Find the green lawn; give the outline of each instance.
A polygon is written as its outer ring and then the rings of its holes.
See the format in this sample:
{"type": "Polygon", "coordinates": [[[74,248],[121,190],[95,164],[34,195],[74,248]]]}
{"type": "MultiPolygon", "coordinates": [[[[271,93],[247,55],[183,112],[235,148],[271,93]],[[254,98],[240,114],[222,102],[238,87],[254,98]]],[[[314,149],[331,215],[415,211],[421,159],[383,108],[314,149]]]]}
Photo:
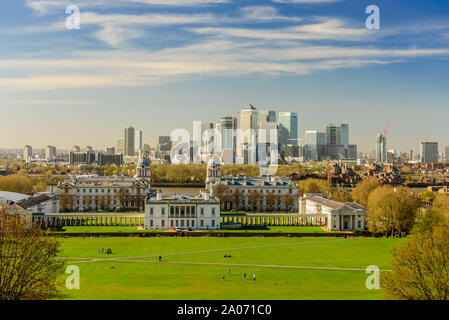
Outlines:
{"type": "MultiPolygon", "coordinates": [[[[248,232],[255,233],[259,232],[280,233],[326,233],[326,231],[320,227],[314,226],[270,226],[266,228],[252,228],[231,230],[209,230],[209,232],[248,232]]],[[[61,233],[97,233],[120,232],[163,232],[167,230],[137,230],[137,227],[129,226],[65,226],[59,231],[54,232],[61,233]]]]}
{"type": "Polygon", "coordinates": [[[352,239],[332,238],[136,238],[93,238],[87,237],[62,239],[63,253],[69,263],[80,267],[81,290],[68,290],[62,285],[62,290],[66,299],[262,299],[378,299],[382,296],[380,290],[368,290],[365,286],[366,275],[364,270],[368,265],[376,265],[381,269],[389,269],[390,248],[402,240],[392,239],[356,238],[352,239]],[[106,249],[111,248],[114,254],[108,255],[98,253],[101,248],[106,249]],[[316,269],[323,268],[343,268],[342,270],[316,269]],[[162,262],[157,262],[159,254],[163,257],[162,262]],[[224,254],[230,254],[233,258],[224,258],[224,254]],[[243,280],[243,273],[247,273],[247,280],[243,280]],[[251,280],[255,272],[257,281],[251,280]],[[363,270],[348,270],[347,268],[363,269],[363,270]],[[228,276],[228,267],[232,270],[228,276]],[[88,259],[101,259],[93,261],[88,259]]]}

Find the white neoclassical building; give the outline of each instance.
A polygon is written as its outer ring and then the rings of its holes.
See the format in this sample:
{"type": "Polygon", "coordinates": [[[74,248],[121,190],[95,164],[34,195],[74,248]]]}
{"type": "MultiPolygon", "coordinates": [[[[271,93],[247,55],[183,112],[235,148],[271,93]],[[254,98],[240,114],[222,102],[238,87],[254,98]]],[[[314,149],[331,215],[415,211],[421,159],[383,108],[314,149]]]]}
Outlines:
{"type": "Polygon", "coordinates": [[[221,177],[221,170],[220,161],[215,158],[211,158],[207,164],[206,189],[212,195],[221,198],[222,210],[267,211],[287,211],[298,212],[299,206],[299,186],[288,177],[267,175],[262,175],[253,177],[249,177],[242,175],[221,177]]]}
{"type": "Polygon", "coordinates": [[[66,180],[62,182],[58,185],[58,195],[60,199],[60,207],[61,211],[95,211],[99,210],[112,211],[118,209],[127,208],[139,210],[143,210],[145,206],[145,201],[151,186],[150,161],[139,156],[139,160],[136,169],[135,177],[115,175],[117,176],[77,175],[71,176],[66,180]]]}
{"type": "Polygon", "coordinates": [[[365,230],[366,226],[366,208],[354,202],[337,202],[323,197],[322,194],[305,194],[301,199],[300,214],[304,217],[309,217],[313,219],[324,219],[324,223],[329,231],[346,231],[365,230]]]}
{"type": "Polygon", "coordinates": [[[211,230],[212,229],[220,229],[220,203],[214,198],[210,198],[209,193],[204,192],[199,196],[187,196],[181,195],[163,196],[159,190],[156,196],[147,199],[145,209],[145,229],[174,229],[174,228],[211,230]]]}

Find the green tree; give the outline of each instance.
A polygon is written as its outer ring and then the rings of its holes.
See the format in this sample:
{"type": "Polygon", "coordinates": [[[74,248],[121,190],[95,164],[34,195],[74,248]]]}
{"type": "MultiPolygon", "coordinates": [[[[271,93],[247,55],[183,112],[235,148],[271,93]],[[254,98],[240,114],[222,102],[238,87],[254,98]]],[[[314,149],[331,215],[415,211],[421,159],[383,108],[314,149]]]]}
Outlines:
{"type": "Polygon", "coordinates": [[[384,294],[387,299],[413,300],[449,300],[449,226],[446,224],[440,224],[430,231],[416,233],[401,246],[392,250],[392,272],[384,274],[381,280],[384,294]]]}
{"type": "Polygon", "coordinates": [[[0,211],[0,300],[39,300],[51,298],[58,295],[57,284],[57,279],[58,275],[62,274],[64,263],[61,259],[55,259],[60,251],[60,241],[55,237],[46,237],[38,225],[32,224],[23,216],[8,214],[5,209],[0,211]]]}
{"type": "Polygon", "coordinates": [[[358,183],[356,187],[354,189],[352,193],[352,197],[354,201],[363,206],[368,207],[368,198],[371,192],[377,188],[381,186],[381,184],[377,178],[373,177],[372,177],[358,183]]]}
{"type": "Polygon", "coordinates": [[[396,189],[390,186],[383,186],[377,188],[369,194],[368,203],[367,221],[371,231],[384,233],[392,235],[396,232],[409,232],[413,227],[417,213],[420,207],[420,200],[416,197],[403,189],[396,189]]]}

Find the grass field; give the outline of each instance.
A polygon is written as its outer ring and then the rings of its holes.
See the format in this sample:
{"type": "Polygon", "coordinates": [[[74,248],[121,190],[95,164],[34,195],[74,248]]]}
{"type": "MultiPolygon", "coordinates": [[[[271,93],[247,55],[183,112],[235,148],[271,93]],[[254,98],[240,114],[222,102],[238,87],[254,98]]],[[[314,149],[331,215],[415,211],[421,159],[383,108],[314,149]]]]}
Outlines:
{"type": "Polygon", "coordinates": [[[390,248],[403,240],[393,239],[357,238],[351,239],[331,238],[134,238],[63,238],[63,255],[69,264],[80,267],[80,290],[69,290],[61,285],[65,299],[242,299],[381,299],[381,290],[368,290],[365,286],[367,275],[364,270],[368,265],[376,265],[382,270],[389,270],[390,248]],[[98,253],[101,248],[106,249],[111,248],[113,253],[109,255],[98,253]],[[224,254],[230,254],[233,258],[224,258],[224,254]],[[158,255],[162,255],[162,262],[158,262],[158,255]],[[243,273],[247,273],[247,279],[243,281],[243,273]],[[257,281],[252,280],[255,272],[257,281]]]}
{"type": "MultiPolygon", "coordinates": [[[[137,227],[129,226],[66,226],[60,231],[55,232],[62,233],[95,233],[118,232],[163,232],[167,230],[137,230],[137,227]]],[[[261,232],[284,233],[326,233],[326,231],[320,227],[312,226],[270,226],[265,229],[263,228],[258,229],[254,228],[231,230],[211,230],[208,232],[261,232]]]]}

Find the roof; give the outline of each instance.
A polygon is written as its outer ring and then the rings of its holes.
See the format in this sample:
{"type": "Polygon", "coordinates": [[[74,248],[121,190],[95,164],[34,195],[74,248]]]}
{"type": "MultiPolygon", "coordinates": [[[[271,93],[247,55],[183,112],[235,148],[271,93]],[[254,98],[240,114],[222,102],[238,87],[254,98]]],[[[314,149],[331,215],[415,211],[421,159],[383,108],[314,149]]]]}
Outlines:
{"type": "Polygon", "coordinates": [[[229,186],[243,186],[266,187],[285,187],[298,188],[298,186],[292,182],[290,178],[286,177],[264,176],[249,177],[243,176],[226,176],[214,181],[214,185],[223,184],[229,186]]]}
{"type": "Polygon", "coordinates": [[[30,198],[30,196],[25,194],[18,193],[5,191],[0,191],[0,199],[5,199],[3,200],[17,202],[25,199],[30,198]]]}
{"type": "Polygon", "coordinates": [[[365,210],[366,210],[365,207],[353,202],[338,202],[322,197],[314,195],[307,198],[306,199],[335,210],[344,211],[365,210]]]}
{"type": "Polygon", "coordinates": [[[18,206],[24,209],[27,209],[34,206],[45,202],[53,198],[49,197],[51,196],[43,195],[38,195],[40,196],[32,197],[31,197],[25,200],[21,201],[17,203],[18,206]]]}

